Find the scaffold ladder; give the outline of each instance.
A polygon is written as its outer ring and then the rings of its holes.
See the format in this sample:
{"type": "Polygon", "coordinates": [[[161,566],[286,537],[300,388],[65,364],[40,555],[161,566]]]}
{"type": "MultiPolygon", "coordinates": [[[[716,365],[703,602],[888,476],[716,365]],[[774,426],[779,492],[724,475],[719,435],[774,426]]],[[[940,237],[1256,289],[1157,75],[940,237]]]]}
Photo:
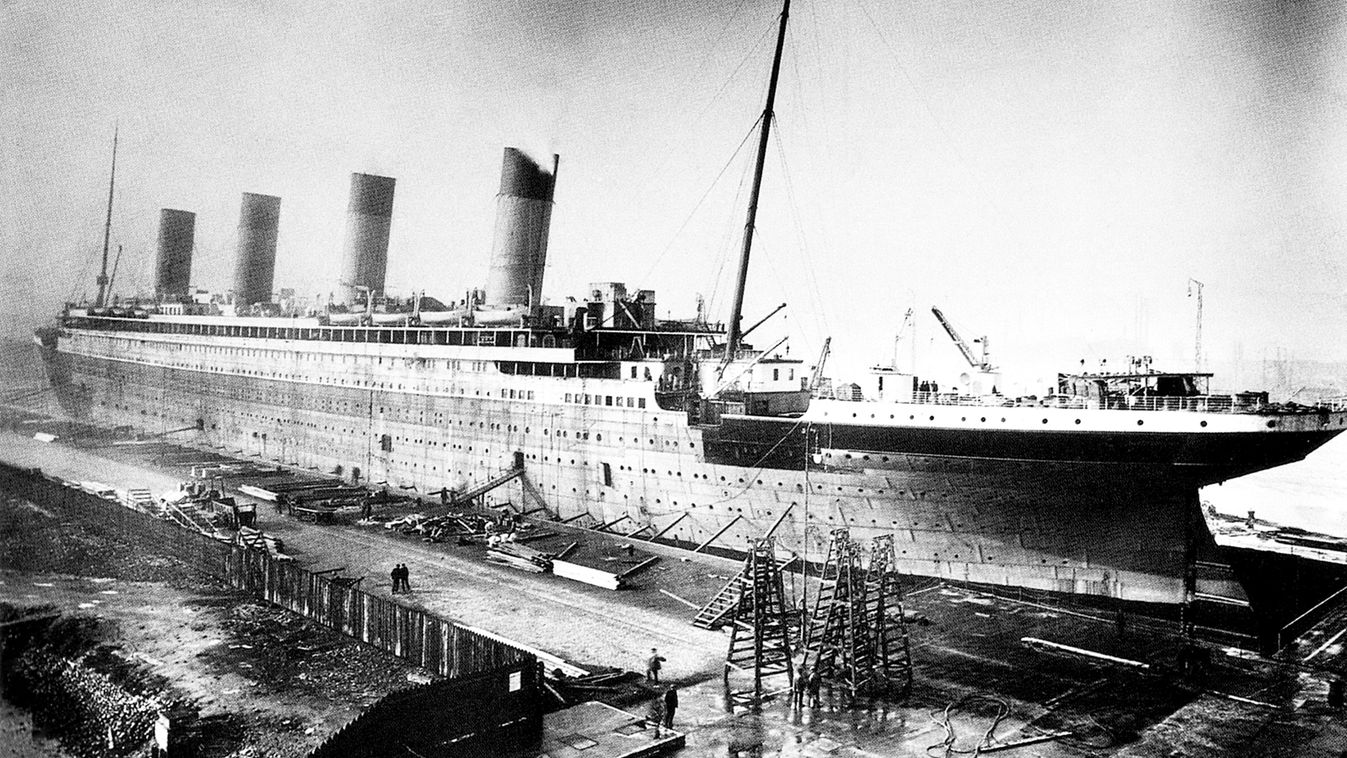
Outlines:
{"type": "Polygon", "coordinates": [[[875,641],[871,631],[866,602],[866,578],[858,545],[852,541],[848,529],[840,528],[832,532],[822,575],[823,580],[810,621],[804,633],[805,664],[811,666],[820,676],[842,684],[853,696],[866,689],[874,676],[875,662],[875,641]]]}
{"type": "Polygon", "coordinates": [[[775,557],[775,540],[769,537],[753,541],[739,579],[742,591],[732,617],[731,634],[724,675],[727,694],[731,705],[755,705],[762,700],[764,693],[764,679],[785,674],[787,689],[793,681],[794,673],[789,640],[788,617],[790,611],[786,603],[780,567],[775,557]],[[731,690],[731,672],[747,673],[752,676],[751,689],[731,690]]]}
{"type": "Polygon", "coordinates": [[[873,638],[875,664],[872,691],[876,694],[891,696],[906,696],[910,692],[913,674],[909,640],[903,608],[901,579],[896,569],[896,556],[893,535],[883,535],[873,540],[865,584],[867,614],[873,638]]]}

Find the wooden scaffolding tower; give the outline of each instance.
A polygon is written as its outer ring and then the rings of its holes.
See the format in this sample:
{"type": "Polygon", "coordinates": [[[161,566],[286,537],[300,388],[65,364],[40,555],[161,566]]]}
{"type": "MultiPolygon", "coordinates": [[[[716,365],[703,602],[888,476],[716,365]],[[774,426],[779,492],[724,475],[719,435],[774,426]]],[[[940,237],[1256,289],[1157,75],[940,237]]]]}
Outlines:
{"type": "Polygon", "coordinates": [[[786,674],[785,689],[792,685],[794,674],[789,639],[788,619],[790,611],[785,599],[781,570],[775,555],[775,539],[769,537],[753,541],[740,576],[741,592],[732,617],[731,634],[724,675],[729,705],[753,705],[760,702],[764,694],[764,678],[786,674]],[[751,689],[731,689],[731,671],[752,675],[751,689]]]}
{"type": "Polygon", "coordinates": [[[804,663],[820,676],[842,684],[853,696],[867,687],[873,675],[874,661],[874,646],[866,604],[866,579],[858,543],[851,541],[847,528],[839,528],[832,531],[821,577],[821,584],[803,640],[804,663]]]}
{"type": "Polygon", "coordinates": [[[907,694],[911,682],[911,660],[901,602],[901,585],[896,569],[892,536],[875,539],[867,567],[860,545],[851,540],[848,529],[840,528],[832,532],[821,578],[821,584],[808,625],[803,633],[804,665],[812,666],[820,676],[842,684],[851,696],[867,693],[879,695],[907,694]]]}
{"type": "Polygon", "coordinates": [[[874,538],[865,582],[866,590],[867,614],[874,641],[875,667],[872,689],[876,695],[905,697],[910,692],[913,675],[909,641],[903,608],[901,580],[896,568],[896,553],[892,534],[874,538]]]}

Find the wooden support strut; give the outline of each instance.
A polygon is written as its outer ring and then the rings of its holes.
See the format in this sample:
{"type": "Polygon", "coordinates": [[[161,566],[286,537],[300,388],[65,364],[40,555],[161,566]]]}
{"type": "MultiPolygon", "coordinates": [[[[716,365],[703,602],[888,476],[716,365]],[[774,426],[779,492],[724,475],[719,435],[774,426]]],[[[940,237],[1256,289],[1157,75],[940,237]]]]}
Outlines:
{"type": "Polygon", "coordinates": [[[657,539],[672,529],[676,525],[689,515],[685,512],[678,516],[678,518],[660,530],[651,537],[652,541],[657,539]]]}
{"type": "Polygon", "coordinates": [[[660,560],[660,556],[653,556],[617,574],[616,578],[620,581],[637,573],[647,568],[651,565],[660,560]]]}
{"type": "Polygon", "coordinates": [[[763,538],[771,537],[777,529],[794,507],[794,503],[789,504],[763,536],[763,538]]]}
{"type": "Polygon", "coordinates": [[[595,528],[596,531],[603,532],[607,531],[611,527],[628,519],[628,515],[624,515],[611,522],[603,524],[595,528]]]}
{"type": "Polygon", "coordinates": [[[699,552],[708,546],[726,532],[732,526],[742,518],[742,515],[737,515],[729,522],[704,542],[691,552],[699,552]]]}

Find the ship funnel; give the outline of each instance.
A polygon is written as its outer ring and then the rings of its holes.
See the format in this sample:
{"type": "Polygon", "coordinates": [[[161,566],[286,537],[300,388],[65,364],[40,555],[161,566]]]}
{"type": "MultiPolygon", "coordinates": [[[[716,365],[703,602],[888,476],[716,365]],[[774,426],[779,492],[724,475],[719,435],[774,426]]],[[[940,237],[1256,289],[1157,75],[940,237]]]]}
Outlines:
{"type": "Polygon", "coordinates": [[[155,288],[158,298],[175,297],[184,297],[188,294],[194,241],[195,213],[172,209],[161,209],[157,246],[155,288]]]}
{"type": "Polygon", "coordinates": [[[486,303],[493,305],[519,305],[536,306],[541,298],[554,187],[559,156],[554,155],[551,170],[545,169],[519,150],[507,146],[504,151],[500,191],[497,198],[497,214],[491,263],[486,290],[486,303]]]}
{"type": "Polygon", "coordinates": [[[243,193],[238,232],[237,258],[234,279],[235,303],[244,309],[256,303],[270,303],[274,276],[279,217],[280,197],[250,193],[243,193]]]}
{"type": "Polygon", "coordinates": [[[348,210],[341,284],[347,291],[347,302],[354,302],[360,289],[368,288],[372,294],[384,291],[388,247],[395,182],[394,178],[358,173],[352,173],[350,195],[348,210]]]}

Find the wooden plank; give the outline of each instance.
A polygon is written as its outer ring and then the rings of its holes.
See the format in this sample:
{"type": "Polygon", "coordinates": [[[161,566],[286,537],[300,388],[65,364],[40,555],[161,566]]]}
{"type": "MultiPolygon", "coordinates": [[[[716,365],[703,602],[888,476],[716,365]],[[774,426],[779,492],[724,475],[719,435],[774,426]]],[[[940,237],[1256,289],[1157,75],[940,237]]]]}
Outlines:
{"type": "Polygon", "coordinates": [[[616,574],[616,578],[620,582],[631,576],[636,574],[652,565],[656,562],[660,560],[660,556],[653,556],[624,571],[616,574]]]}
{"type": "Polygon", "coordinates": [[[736,515],[734,518],[704,542],[691,552],[699,552],[708,546],[726,532],[731,527],[741,519],[743,515],[736,515]]]}
{"type": "Polygon", "coordinates": [[[559,576],[610,590],[619,590],[621,585],[618,575],[608,572],[591,568],[556,558],[553,562],[553,574],[559,576]]]}

